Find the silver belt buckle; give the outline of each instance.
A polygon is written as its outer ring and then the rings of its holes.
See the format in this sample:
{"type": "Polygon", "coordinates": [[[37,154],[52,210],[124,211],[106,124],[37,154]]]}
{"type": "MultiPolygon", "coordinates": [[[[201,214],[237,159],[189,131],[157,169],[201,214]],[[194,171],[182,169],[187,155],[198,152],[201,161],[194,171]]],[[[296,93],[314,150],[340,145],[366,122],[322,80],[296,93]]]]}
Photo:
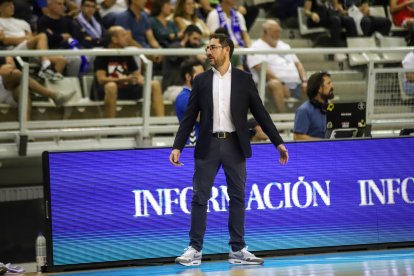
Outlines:
{"type": "Polygon", "coordinates": [[[227,137],[227,133],[223,132],[218,132],[220,133],[216,133],[218,134],[217,137],[217,138],[222,139],[226,139],[227,137]]]}

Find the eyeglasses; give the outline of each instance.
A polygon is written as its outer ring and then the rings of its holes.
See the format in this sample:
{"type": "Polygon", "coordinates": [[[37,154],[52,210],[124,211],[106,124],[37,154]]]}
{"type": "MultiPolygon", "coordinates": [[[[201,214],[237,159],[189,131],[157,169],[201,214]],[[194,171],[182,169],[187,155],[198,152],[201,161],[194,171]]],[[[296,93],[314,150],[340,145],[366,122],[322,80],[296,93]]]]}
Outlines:
{"type": "Polygon", "coordinates": [[[208,50],[213,51],[214,51],[219,48],[223,48],[223,46],[219,45],[210,45],[205,47],[205,52],[208,52],[208,50]]]}

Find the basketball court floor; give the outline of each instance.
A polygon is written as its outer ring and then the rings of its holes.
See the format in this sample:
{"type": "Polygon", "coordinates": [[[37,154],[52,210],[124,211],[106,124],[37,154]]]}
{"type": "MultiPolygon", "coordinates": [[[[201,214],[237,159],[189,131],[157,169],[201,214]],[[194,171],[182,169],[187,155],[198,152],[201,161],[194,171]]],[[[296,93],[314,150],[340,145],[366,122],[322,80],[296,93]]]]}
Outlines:
{"type": "MultiPolygon", "coordinates": [[[[362,251],[318,254],[266,257],[264,264],[259,266],[255,265],[248,266],[232,265],[225,260],[213,261],[203,261],[200,267],[186,267],[175,264],[168,264],[148,266],[126,267],[109,269],[89,270],[54,273],[47,273],[42,275],[97,276],[125,276],[148,275],[158,275],[217,276],[226,275],[236,276],[287,275],[291,276],[306,275],[339,275],[343,276],[348,275],[380,276],[385,275],[403,275],[405,276],[414,275],[414,248],[394,249],[370,251],[362,251]]],[[[40,275],[35,273],[28,273],[24,275],[40,275]]]]}

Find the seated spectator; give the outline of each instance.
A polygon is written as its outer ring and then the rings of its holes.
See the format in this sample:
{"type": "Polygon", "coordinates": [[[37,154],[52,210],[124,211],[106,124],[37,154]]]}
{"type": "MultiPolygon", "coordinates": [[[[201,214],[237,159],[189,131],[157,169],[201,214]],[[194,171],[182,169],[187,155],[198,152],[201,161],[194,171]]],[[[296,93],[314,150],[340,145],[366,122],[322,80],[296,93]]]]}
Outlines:
{"type": "Polygon", "coordinates": [[[160,48],[160,44],[158,42],[155,38],[152,30],[149,18],[147,14],[144,10],[146,1],[144,0],[127,0],[128,4],[128,9],[125,11],[120,13],[115,16],[115,26],[122,26],[126,30],[130,31],[132,36],[136,43],[129,46],[134,46],[142,48],[160,48]]]}
{"type": "MultiPolygon", "coordinates": [[[[205,62],[206,58],[204,54],[201,54],[197,56],[166,56],[163,61],[162,72],[163,77],[162,82],[162,88],[164,92],[164,99],[174,101],[177,95],[182,89],[184,83],[179,70],[177,70],[185,60],[197,60],[201,63],[205,62]]],[[[189,25],[185,30],[183,36],[181,40],[171,45],[170,48],[201,48],[201,30],[197,26],[193,25],[189,25]]]]}
{"type": "MultiPolygon", "coordinates": [[[[64,12],[66,16],[72,17],[76,16],[79,12],[79,8],[76,2],[72,0],[64,0],[64,12]]],[[[49,11],[49,0],[36,0],[37,8],[41,9],[41,14],[44,15],[48,15],[49,11]]]]}
{"type": "Polygon", "coordinates": [[[99,9],[98,9],[104,25],[106,28],[110,28],[114,23],[115,19],[115,16],[119,13],[126,11],[128,7],[127,2],[126,0],[96,0],[99,5],[99,9]]]}
{"type": "MultiPolygon", "coordinates": [[[[347,37],[353,37],[357,36],[356,25],[352,17],[345,15],[345,13],[338,4],[338,0],[305,0],[304,7],[305,13],[308,18],[307,23],[308,27],[324,27],[330,29],[331,47],[338,47],[345,46],[341,39],[342,28],[345,28],[347,37]]],[[[346,56],[343,54],[337,54],[336,57],[337,60],[342,61],[346,59],[346,56]]]]}
{"type": "MultiPolygon", "coordinates": [[[[258,82],[262,64],[266,62],[268,66],[267,68],[266,77],[267,88],[273,98],[276,107],[278,111],[283,113],[285,111],[284,98],[288,98],[292,96],[299,99],[306,86],[307,77],[304,68],[295,54],[267,54],[263,55],[249,55],[247,58],[247,63],[253,75],[254,80],[258,82]]],[[[274,20],[268,20],[263,23],[261,38],[255,41],[252,45],[251,49],[264,50],[276,49],[285,50],[291,49],[289,45],[280,40],[281,26],[274,20]]]]}
{"type": "MultiPolygon", "coordinates": [[[[0,103],[5,103],[13,106],[17,106],[20,90],[19,88],[21,83],[22,72],[14,67],[11,63],[13,63],[11,57],[8,62],[4,64],[0,65],[0,103]]],[[[50,90],[31,78],[29,78],[29,89],[34,91],[44,96],[52,99],[55,105],[59,107],[71,99],[74,95],[75,91],[65,94],[55,91],[50,90]]],[[[29,97],[27,118],[30,119],[31,109],[31,102],[29,97]]],[[[5,62],[4,60],[1,62],[5,62]]]]}
{"type": "Polygon", "coordinates": [[[413,32],[414,28],[414,17],[413,4],[414,2],[411,0],[390,0],[389,5],[392,18],[395,25],[399,27],[403,27],[413,32]]]}
{"type": "MultiPolygon", "coordinates": [[[[72,18],[65,15],[65,4],[64,0],[48,0],[48,7],[47,5],[48,14],[41,17],[38,21],[38,31],[41,32],[46,33],[48,39],[48,43],[49,49],[69,49],[74,47],[76,43],[73,40],[74,31],[72,18]]],[[[66,68],[66,75],[73,76],[78,76],[80,70],[81,64],[81,58],[78,56],[69,56],[65,58],[67,63],[66,68]]]]}
{"type": "MultiPolygon", "coordinates": [[[[49,49],[47,37],[43,32],[37,35],[32,34],[30,26],[26,21],[19,19],[13,17],[14,13],[14,7],[13,0],[0,0],[0,28],[3,34],[1,40],[2,44],[8,47],[21,50],[30,49],[45,50],[49,49]]],[[[63,57],[55,56],[53,57],[40,57],[41,61],[41,68],[38,74],[39,77],[54,81],[60,80],[63,78],[62,73],[65,67],[66,63],[63,57]]]]}
{"type": "MultiPolygon", "coordinates": [[[[116,117],[116,103],[117,99],[122,99],[137,100],[142,98],[143,92],[144,78],[139,69],[133,56],[97,56],[95,60],[95,70],[96,78],[94,90],[91,94],[92,100],[104,100],[104,117],[109,118],[116,117]]],[[[119,26],[115,26],[110,28],[108,32],[109,36],[109,43],[108,48],[113,49],[119,49],[128,46],[129,33],[123,28],[119,26]]],[[[151,96],[152,108],[155,116],[164,116],[164,107],[160,82],[152,79],[151,84],[151,96]]]]}
{"type": "Polygon", "coordinates": [[[269,139],[267,135],[266,135],[261,127],[258,123],[254,118],[252,118],[248,120],[248,125],[250,137],[250,141],[253,142],[261,142],[268,141],[269,139]]]}
{"type": "Polygon", "coordinates": [[[206,38],[210,35],[211,31],[203,21],[197,16],[195,8],[195,4],[194,0],[178,0],[175,9],[173,18],[178,27],[180,31],[184,31],[188,25],[196,25],[202,32],[202,38],[206,38]]]}
{"type": "Polygon", "coordinates": [[[155,37],[162,47],[167,48],[169,47],[169,45],[179,40],[182,35],[182,31],[180,34],[176,24],[172,21],[168,19],[172,12],[172,7],[169,0],[153,0],[150,21],[153,32],[155,37]]]}
{"type": "Polygon", "coordinates": [[[222,27],[226,28],[229,35],[236,47],[251,47],[251,40],[248,34],[244,17],[241,13],[234,9],[235,4],[235,0],[221,0],[219,5],[214,10],[210,12],[207,18],[207,25],[213,32],[222,27]]]}
{"type": "Polygon", "coordinates": [[[351,11],[354,7],[359,17],[353,17],[356,24],[357,30],[359,35],[370,36],[377,32],[384,36],[388,36],[390,32],[391,26],[391,21],[385,17],[371,16],[369,6],[368,0],[342,0],[342,3],[344,3],[344,7],[348,12],[351,16],[351,11]]]}
{"type": "Polygon", "coordinates": [[[414,54],[411,50],[404,58],[402,62],[402,67],[407,70],[409,70],[412,72],[407,72],[405,73],[404,82],[404,89],[406,94],[409,95],[414,95],[414,54]]]}
{"type": "Polygon", "coordinates": [[[74,19],[73,23],[74,27],[73,34],[74,38],[78,41],[81,48],[86,48],[105,47],[106,38],[107,34],[105,29],[100,23],[94,16],[96,9],[96,0],[82,0],[81,5],[81,11],[78,16],[74,19]]]}
{"type": "MultiPolygon", "coordinates": [[[[175,111],[180,123],[181,123],[185,113],[190,95],[191,92],[193,79],[200,73],[204,72],[204,68],[200,62],[196,60],[186,60],[180,65],[181,71],[181,77],[184,82],[184,86],[181,91],[176,98],[175,105],[175,111]]],[[[199,129],[198,119],[196,123],[195,123],[193,131],[190,134],[189,140],[186,143],[194,146],[198,137],[199,129]]]]}
{"type": "Polygon", "coordinates": [[[326,115],[326,108],[328,104],[328,101],[334,97],[333,90],[334,87],[330,77],[330,74],[326,72],[319,72],[311,75],[308,81],[307,92],[308,100],[301,105],[296,111],[295,115],[293,133],[294,131],[294,140],[308,140],[323,139],[325,136],[327,120],[326,115]]]}
{"type": "Polygon", "coordinates": [[[32,31],[33,29],[36,34],[36,28],[35,30],[37,18],[33,11],[33,1],[31,0],[13,0],[13,3],[15,7],[14,18],[21,19],[25,21],[30,24],[32,31]]]}

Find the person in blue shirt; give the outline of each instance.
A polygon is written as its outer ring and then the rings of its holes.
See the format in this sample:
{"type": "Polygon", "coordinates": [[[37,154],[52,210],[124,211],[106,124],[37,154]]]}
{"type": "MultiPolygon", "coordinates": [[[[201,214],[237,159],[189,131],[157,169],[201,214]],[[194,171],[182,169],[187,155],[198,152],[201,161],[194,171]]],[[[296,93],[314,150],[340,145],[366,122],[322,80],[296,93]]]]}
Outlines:
{"type": "Polygon", "coordinates": [[[144,10],[146,2],[146,0],[128,0],[128,9],[125,11],[117,14],[115,20],[114,25],[121,26],[125,29],[131,32],[132,37],[137,44],[130,46],[135,46],[145,48],[161,48],[153,33],[150,22],[149,17],[144,10]]]}
{"type": "Polygon", "coordinates": [[[294,127],[293,131],[294,133],[294,140],[306,140],[323,139],[325,135],[327,119],[326,116],[326,108],[329,100],[333,98],[334,96],[333,92],[334,86],[328,72],[318,72],[313,74],[312,74],[308,80],[307,91],[308,100],[301,105],[295,112],[294,127]]]}
{"type": "MultiPolygon", "coordinates": [[[[182,63],[181,68],[181,76],[185,83],[183,88],[176,98],[175,103],[175,108],[176,114],[180,123],[181,123],[185,113],[192,88],[192,84],[194,77],[203,72],[204,72],[204,68],[200,61],[196,60],[187,60],[182,63]]],[[[194,145],[198,136],[199,126],[198,121],[195,125],[193,130],[186,144],[194,145]]]]}

